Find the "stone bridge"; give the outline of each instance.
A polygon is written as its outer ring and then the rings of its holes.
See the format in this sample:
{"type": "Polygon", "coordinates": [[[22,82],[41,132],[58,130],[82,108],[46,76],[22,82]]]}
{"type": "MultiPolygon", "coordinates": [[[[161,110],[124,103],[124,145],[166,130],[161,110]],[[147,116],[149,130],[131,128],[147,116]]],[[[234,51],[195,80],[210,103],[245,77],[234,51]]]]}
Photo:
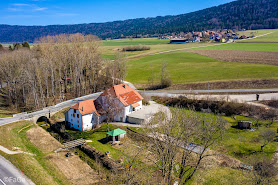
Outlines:
{"type": "Polygon", "coordinates": [[[32,113],[22,112],[24,113],[15,114],[14,113],[13,118],[17,118],[19,120],[28,120],[34,122],[34,123],[41,122],[45,121],[48,122],[49,118],[61,110],[60,108],[52,107],[48,107],[41,110],[32,113]]]}

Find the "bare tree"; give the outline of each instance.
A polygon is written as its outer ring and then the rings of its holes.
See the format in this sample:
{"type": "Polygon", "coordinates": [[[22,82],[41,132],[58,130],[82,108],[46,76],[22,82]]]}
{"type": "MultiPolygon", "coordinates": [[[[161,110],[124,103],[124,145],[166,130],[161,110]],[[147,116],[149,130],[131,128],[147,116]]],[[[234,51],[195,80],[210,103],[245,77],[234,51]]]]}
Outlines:
{"type": "Polygon", "coordinates": [[[277,160],[270,160],[265,157],[261,159],[257,160],[259,159],[256,157],[251,157],[250,162],[251,166],[252,164],[252,168],[250,171],[250,178],[252,183],[254,184],[261,185],[266,184],[270,184],[274,183],[275,179],[275,178],[278,174],[278,172],[276,166],[277,160]]]}
{"type": "Polygon", "coordinates": [[[115,121],[115,119],[119,119],[122,118],[124,113],[121,107],[123,106],[123,105],[116,96],[117,95],[112,94],[109,90],[109,89],[105,92],[109,93],[104,97],[104,96],[100,98],[103,98],[102,102],[103,108],[105,111],[106,118],[107,130],[105,131],[109,132],[109,123],[113,121],[115,121]]]}
{"type": "Polygon", "coordinates": [[[164,61],[163,60],[161,71],[161,88],[163,88],[168,87],[172,85],[172,82],[169,76],[169,73],[167,69],[167,63],[164,61]]]}
{"type": "Polygon", "coordinates": [[[207,152],[211,146],[212,146],[222,139],[222,135],[224,130],[224,120],[218,117],[212,118],[198,115],[192,111],[186,111],[182,109],[172,109],[172,116],[170,118],[164,114],[160,114],[155,117],[148,126],[150,133],[148,135],[155,139],[152,142],[151,148],[156,153],[158,162],[156,163],[161,170],[165,185],[166,184],[171,184],[173,178],[172,173],[174,164],[178,161],[181,166],[179,174],[179,178],[183,180],[183,183],[188,182],[194,175],[198,169],[203,159],[210,156],[207,152]],[[176,155],[182,150],[180,162],[176,155]],[[193,143],[198,141],[198,145],[193,143]]]}
{"type": "Polygon", "coordinates": [[[276,135],[275,131],[274,131],[270,129],[264,129],[266,130],[261,130],[259,134],[259,137],[262,139],[263,143],[261,146],[261,150],[259,151],[263,152],[263,148],[271,142],[274,141],[276,135]]]}
{"type": "Polygon", "coordinates": [[[103,62],[98,48],[100,44],[99,40],[96,36],[79,34],[69,35],[61,34],[63,35],[49,36],[43,37],[37,41],[38,44],[29,50],[22,49],[1,53],[0,58],[0,82],[8,84],[5,88],[7,93],[7,103],[11,108],[25,110],[30,110],[52,105],[70,98],[82,96],[88,94],[102,90],[112,85],[112,74],[110,69],[114,69],[114,75],[116,79],[123,80],[125,75],[125,59],[123,57],[114,63],[103,62]],[[107,80],[103,80],[104,75],[107,80]],[[106,76],[106,71],[108,71],[106,76]]]}

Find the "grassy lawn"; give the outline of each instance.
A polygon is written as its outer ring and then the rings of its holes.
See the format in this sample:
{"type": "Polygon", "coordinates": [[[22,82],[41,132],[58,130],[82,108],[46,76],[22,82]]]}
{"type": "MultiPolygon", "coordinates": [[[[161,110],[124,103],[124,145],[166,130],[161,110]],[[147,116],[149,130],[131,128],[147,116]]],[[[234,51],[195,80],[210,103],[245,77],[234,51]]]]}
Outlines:
{"type": "Polygon", "coordinates": [[[263,153],[259,152],[260,150],[260,146],[263,144],[261,140],[258,136],[259,136],[259,131],[267,128],[276,131],[278,124],[277,122],[272,125],[269,127],[267,127],[268,121],[259,121],[259,128],[257,128],[254,124],[253,128],[257,129],[255,131],[243,130],[242,130],[232,127],[237,125],[237,121],[241,120],[245,120],[250,121],[255,124],[257,122],[256,121],[250,118],[248,118],[240,116],[235,116],[236,120],[235,120],[231,118],[225,118],[228,120],[230,125],[226,131],[223,142],[223,146],[221,148],[225,151],[226,149],[227,154],[228,154],[237,158],[244,162],[248,162],[247,158],[253,155],[254,155],[258,158],[263,156],[267,156],[268,158],[272,158],[278,146],[278,142],[272,142],[265,146],[264,151],[263,153]]]}
{"type": "Polygon", "coordinates": [[[148,84],[148,79],[151,75],[151,67],[153,70],[154,82],[158,83],[160,79],[160,75],[161,67],[164,60],[167,64],[167,66],[171,80],[172,80],[173,84],[177,84],[199,82],[215,81],[236,80],[265,79],[278,78],[278,72],[277,74],[278,66],[263,65],[257,64],[237,63],[233,63],[223,62],[207,57],[191,53],[179,52],[175,53],[167,53],[155,55],[147,56],[143,58],[135,59],[127,63],[127,75],[126,80],[136,84],[136,83],[143,84],[148,84]]]}
{"type": "MultiPolygon", "coordinates": [[[[236,158],[242,161],[248,163],[248,158],[252,156],[256,156],[258,158],[265,156],[271,159],[273,156],[278,146],[278,142],[271,142],[264,148],[264,152],[260,152],[260,147],[264,142],[259,138],[259,134],[260,130],[266,129],[273,129],[275,132],[278,126],[278,122],[273,123],[270,127],[268,127],[269,121],[263,121],[261,120],[257,123],[259,124],[259,128],[256,127],[256,121],[252,118],[240,116],[234,116],[234,118],[228,117],[223,117],[227,122],[225,129],[225,133],[222,140],[220,144],[213,146],[212,149],[236,158]],[[235,127],[240,120],[250,121],[254,124],[251,128],[255,128],[255,131],[236,129],[235,127]]],[[[194,111],[184,109],[185,114],[189,112],[203,116],[205,116],[213,119],[215,116],[214,114],[210,113],[192,112],[194,111]]]]}
{"type": "MultiPolygon", "coordinates": [[[[104,153],[108,151],[109,151],[113,159],[119,159],[120,156],[124,154],[119,150],[113,147],[109,144],[106,141],[106,124],[102,124],[100,128],[86,132],[79,131],[67,130],[67,132],[74,136],[76,139],[81,138],[85,139],[86,140],[92,140],[92,142],[88,143],[88,144],[92,146],[98,150],[104,153]]],[[[115,129],[119,127],[113,125],[109,125],[109,129],[110,131],[115,129]]]]}
{"type": "Polygon", "coordinates": [[[35,154],[36,155],[32,156],[27,154],[21,154],[9,155],[1,151],[0,152],[1,155],[11,162],[21,171],[27,176],[36,184],[69,184],[69,182],[66,178],[53,164],[49,162],[46,156],[47,154],[41,151],[31,143],[27,137],[26,133],[30,128],[34,127],[34,123],[27,121],[23,121],[5,125],[0,127],[0,135],[6,137],[1,137],[0,144],[1,145],[11,150],[15,147],[19,147],[23,151],[35,154]]]}
{"type": "Polygon", "coordinates": [[[193,184],[213,185],[218,184],[232,185],[237,184],[244,184],[250,182],[250,177],[248,177],[248,173],[236,169],[232,169],[227,167],[216,167],[218,168],[214,168],[206,170],[200,169],[194,177],[192,183],[193,184]]]}

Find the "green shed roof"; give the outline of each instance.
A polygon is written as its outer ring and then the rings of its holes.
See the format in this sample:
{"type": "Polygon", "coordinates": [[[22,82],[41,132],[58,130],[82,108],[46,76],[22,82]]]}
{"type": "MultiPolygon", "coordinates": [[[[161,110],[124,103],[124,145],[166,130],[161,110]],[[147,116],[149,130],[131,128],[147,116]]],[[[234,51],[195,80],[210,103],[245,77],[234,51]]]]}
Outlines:
{"type": "Polygon", "coordinates": [[[127,132],[121,129],[118,128],[116,129],[106,133],[107,134],[113,137],[126,133],[127,132]]]}

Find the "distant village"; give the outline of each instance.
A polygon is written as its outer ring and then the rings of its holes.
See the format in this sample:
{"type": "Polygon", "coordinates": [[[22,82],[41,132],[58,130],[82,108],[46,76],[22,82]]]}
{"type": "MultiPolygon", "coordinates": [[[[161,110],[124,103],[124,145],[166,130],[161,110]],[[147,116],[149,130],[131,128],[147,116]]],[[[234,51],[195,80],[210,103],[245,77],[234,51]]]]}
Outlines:
{"type": "Polygon", "coordinates": [[[176,35],[171,35],[163,36],[162,39],[170,39],[170,43],[180,43],[195,42],[208,41],[223,42],[221,43],[230,42],[234,42],[234,40],[239,39],[246,39],[252,37],[254,37],[254,35],[251,36],[247,35],[241,35],[237,34],[234,30],[228,29],[224,29],[220,30],[215,30],[217,31],[208,30],[200,32],[191,32],[185,33],[181,32],[180,34],[176,35]]]}
{"type": "MultiPolygon", "coordinates": [[[[130,38],[128,39],[137,38],[150,38],[169,39],[170,43],[174,43],[179,44],[193,42],[209,41],[222,42],[222,43],[229,42],[234,42],[234,40],[241,39],[246,39],[254,37],[254,35],[239,35],[236,30],[228,29],[220,29],[216,30],[210,30],[195,32],[189,32],[185,33],[185,32],[176,33],[156,34],[148,34],[144,35],[140,34],[131,36],[123,36],[123,35],[119,38],[130,38]]],[[[247,31],[245,30],[239,30],[242,31],[247,31]]],[[[109,40],[111,39],[106,39],[109,40]]]]}

